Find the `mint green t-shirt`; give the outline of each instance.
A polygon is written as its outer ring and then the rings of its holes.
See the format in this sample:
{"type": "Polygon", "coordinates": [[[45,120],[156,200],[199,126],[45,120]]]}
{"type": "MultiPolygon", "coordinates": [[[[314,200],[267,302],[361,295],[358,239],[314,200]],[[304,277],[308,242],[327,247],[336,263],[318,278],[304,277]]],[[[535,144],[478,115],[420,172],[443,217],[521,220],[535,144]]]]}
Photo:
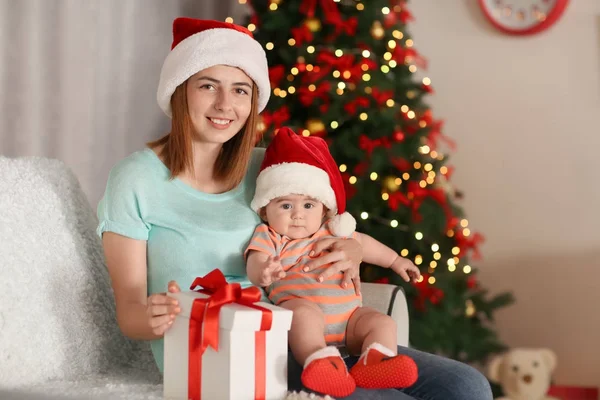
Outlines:
{"type": "MultiPolygon", "coordinates": [[[[186,290],[197,276],[203,276],[215,268],[221,269],[229,282],[239,282],[245,287],[251,285],[247,277],[243,253],[260,219],[249,205],[254,194],[256,178],[264,155],[264,148],[254,148],[247,174],[241,184],[227,193],[209,194],[198,191],[176,178],[169,181],[170,171],[150,148],[132,154],[116,165],[110,172],[105,193],[98,206],[99,225],[97,231],[100,236],[107,230],[130,238],[147,241],[148,295],[166,291],[169,280],[176,280],[182,289],[186,290]]],[[[163,371],[163,339],[150,342],[158,368],[163,371]]]]}

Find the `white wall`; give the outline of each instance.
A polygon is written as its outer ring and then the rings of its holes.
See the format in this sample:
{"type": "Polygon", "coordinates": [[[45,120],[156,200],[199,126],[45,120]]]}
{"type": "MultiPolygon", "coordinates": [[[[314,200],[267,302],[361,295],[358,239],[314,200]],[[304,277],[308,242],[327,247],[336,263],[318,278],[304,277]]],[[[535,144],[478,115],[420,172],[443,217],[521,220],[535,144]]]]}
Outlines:
{"type": "Polygon", "coordinates": [[[572,0],[563,18],[552,29],[531,37],[512,37],[496,32],[483,17],[475,0],[450,1],[414,0],[409,5],[416,18],[410,29],[417,49],[430,60],[428,75],[437,93],[429,99],[435,115],[446,120],[445,133],[457,140],[458,148],[450,161],[456,168],[453,181],[466,195],[463,203],[472,228],[483,233],[487,240],[483,248],[484,260],[479,265],[482,284],[494,291],[513,290],[518,302],[497,314],[497,326],[502,339],[510,346],[547,346],[557,351],[559,362],[555,376],[557,383],[600,386],[600,312],[596,307],[600,299],[600,185],[598,156],[600,145],[600,0],[572,0]]]}

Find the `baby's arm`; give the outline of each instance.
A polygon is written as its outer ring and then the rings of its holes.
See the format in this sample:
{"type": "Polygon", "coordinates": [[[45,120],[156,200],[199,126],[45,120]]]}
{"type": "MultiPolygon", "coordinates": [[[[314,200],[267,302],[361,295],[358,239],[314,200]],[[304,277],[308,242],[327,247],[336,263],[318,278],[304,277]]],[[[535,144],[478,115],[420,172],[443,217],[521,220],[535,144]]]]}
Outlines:
{"type": "Polygon", "coordinates": [[[278,256],[277,258],[276,246],[269,232],[269,227],[265,224],[260,224],[256,229],[244,253],[248,278],[252,284],[261,287],[266,287],[275,281],[286,276],[278,256]]]}
{"type": "Polygon", "coordinates": [[[400,256],[392,249],[368,235],[362,233],[356,232],[356,238],[361,244],[363,248],[363,261],[375,265],[385,268],[391,268],[397,273],[406,281],[410,281],[411,276],[415,282],[420,276],[420,271],[411,261],[400,256]]]}
{"type": "Polygon", "coordinates": [[[263,287],[267,287],[272,283],[282,278],[286,275],[278,257],[274,257],[259,251],[250,251],[247,257],[247,274],[250,282],[256,286],[263,287]]]}

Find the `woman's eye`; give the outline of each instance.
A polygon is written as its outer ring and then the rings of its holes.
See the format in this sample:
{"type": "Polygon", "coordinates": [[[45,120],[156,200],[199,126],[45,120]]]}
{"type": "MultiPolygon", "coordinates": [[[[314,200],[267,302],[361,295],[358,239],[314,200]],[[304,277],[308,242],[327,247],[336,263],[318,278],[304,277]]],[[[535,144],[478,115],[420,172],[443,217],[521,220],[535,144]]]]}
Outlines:
{"type": "Polygon", "coordinates": [[[236,92],[239,94],[246,95],[248,95],[248,92],[244,89],[238,88],[237,90],[236,88],[236,92]]]}
{"type": "Polygon", "coordinates": [[[202,89],[213,90],[215,89],[213,85],[211,84],[205,84],[200,87],[202,89]]]}

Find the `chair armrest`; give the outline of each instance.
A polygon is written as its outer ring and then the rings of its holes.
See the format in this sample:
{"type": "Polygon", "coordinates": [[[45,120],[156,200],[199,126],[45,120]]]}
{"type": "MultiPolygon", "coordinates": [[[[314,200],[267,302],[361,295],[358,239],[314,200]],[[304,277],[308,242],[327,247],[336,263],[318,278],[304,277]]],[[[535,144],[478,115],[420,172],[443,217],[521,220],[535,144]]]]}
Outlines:
{"type": "Polygon", "coordinates": [[[363,296],[363,305],[369,307],[373,308],[383,313],[391,316],[397,325],[397,340],[399,345],[408,347],[409,341],[409,319],[407,301],[403,289],[399,286],[389,284],[369,283],[361,282],[361,289],[363,296]]]}

